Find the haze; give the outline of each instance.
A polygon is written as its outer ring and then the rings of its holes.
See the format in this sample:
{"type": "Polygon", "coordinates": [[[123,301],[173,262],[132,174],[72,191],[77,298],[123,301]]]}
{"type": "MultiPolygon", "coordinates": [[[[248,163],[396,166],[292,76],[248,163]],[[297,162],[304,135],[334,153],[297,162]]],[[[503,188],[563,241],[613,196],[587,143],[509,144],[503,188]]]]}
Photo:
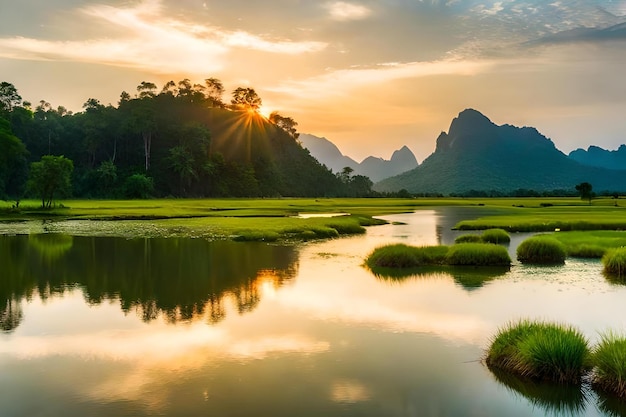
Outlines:
{"type": "Polygon", "coordinates": [[[78,112],[89,97],[115,105],[124,90],[133,94],[140,81],[151,81],[161,86],[169,80],[219,78],[229,92],[240,86],[252,86],[263,99],[265,112],[276,110],[297,120],[299,131],[329,138],[346,154],[358,160],[370,155],[388,158],[393,150],[407,144],[421,161],[434,150],[436,137],[464,107],[478,109],[498,124],[531,125],[547,136],[564,152],[593,144],[612,149],[625,142],[626,86],[622,69],[626,68],[626,1],[592,0],[545,1],[401,0],[339,1],[267,0],[254,1],[168,0],[58,0],[53,2],[0,0],[0,79],[14,84],[24,99],[36,104],[42,99],[78,112]]]}

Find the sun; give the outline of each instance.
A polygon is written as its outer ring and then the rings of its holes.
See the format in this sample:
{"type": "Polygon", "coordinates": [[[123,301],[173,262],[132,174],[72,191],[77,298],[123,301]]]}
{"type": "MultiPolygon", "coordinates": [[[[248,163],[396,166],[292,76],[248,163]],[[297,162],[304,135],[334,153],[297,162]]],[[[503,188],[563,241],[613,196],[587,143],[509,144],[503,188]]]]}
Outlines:
{"type": "Polygon", "coordinates": [[[262,115],[265,119],[269,119],[269,115],[271,114],[271,110],[270,110],[266,107],[262,106],[257,110],[258,112],[258,113],[262,115]]]}

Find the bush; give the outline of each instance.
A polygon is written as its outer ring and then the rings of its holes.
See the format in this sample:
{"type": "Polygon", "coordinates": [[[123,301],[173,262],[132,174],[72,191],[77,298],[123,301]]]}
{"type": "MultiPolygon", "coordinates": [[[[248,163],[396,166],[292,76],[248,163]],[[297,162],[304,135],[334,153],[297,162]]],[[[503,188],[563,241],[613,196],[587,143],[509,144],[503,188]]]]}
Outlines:
{"type": "Polygon", "coordinates": [[[594,366],[594,370],[592,382],[595,387],[601,390],[618,396],[623,398],[626,397],[626,338],[617,336],[613,333],[608,333],[601,336],[600,344],[595,348],[592,354],[592,362],[594,366]]]}
{"type": "Polygon", "coordinates": [[[626,246],[621,248],[613,249],[608,250],[602,258],[602,262],[604,266],[604,272],[610,275],[615,276],[621,278],[626,276],[626,246]]]}
{"type": "Polygon", "coordinates": [[[448,246],[435,246],[415,247],[402,244],[393,244],[377,248],[367,257],[365,262],[368,267],[373,268],[409,268],[428,265],[440,265],[444,262],[446,254],[448,251],[448,246]]]}
{"type": "Polygon", "coordinates": [[[579,331],[570,326],[559,324],[523,320],[515,324],[510,324],[507,328],[500,330],[494,339],[487,353],[486,362],[488,366],[497,368],[526,378],[564,383],[580,383],[582,375],[589,366],[590,354],[587,341],[579,331]]]}
{"type": "Polygon", "coordinates": [[[492,229],[485,230],[481,236],[482,241],[487,243],[500,244],[510,243],[510,236],[505,230],[496,228],[492,229]]]}
{"type": "Polygon", "coordinates": [[[560,264],[564,263],[566,256],[566,252],[565,245],[553,238],[548,236],[534,236],[522,242],[517,249],[517,258],[521,263],[536,264],[560,264]]]}
{"type": "Polygon", "coordinates": [[[452,265],[485,266],[510,266],[511,260],[508,251],[502,246],[486,243],[462,243],[451,246],[446,256],[445,264],[452,265]]]}
{"type": "Polygon", "coordinates": [[[154,191],[154,184],[153,179],[142,174],[135,174],[130,176],[125,180],[124,185],[124,194],[126,198],[131,198],[146,199],[151,197],[154,191]]]}

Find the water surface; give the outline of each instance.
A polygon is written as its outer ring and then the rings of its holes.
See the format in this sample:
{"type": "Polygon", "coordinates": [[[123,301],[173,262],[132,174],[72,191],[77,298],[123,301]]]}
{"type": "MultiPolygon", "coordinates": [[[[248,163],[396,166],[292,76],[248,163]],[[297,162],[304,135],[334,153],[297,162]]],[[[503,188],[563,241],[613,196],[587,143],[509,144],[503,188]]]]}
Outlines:
{"type": "MultiPolygon", "coordinates": [[[[624,413],[613,401],[598,398],[594,393],[526,383],[491,373],[480,361],[492,334],[509,321],[524,317],[560,321],[576,325],[594,342],[601,330],[624,330],[626,286],[606,282],[599,261],[570,260],[562,267],[537,268],[514,264],[510,271],[491,273],[483,279],[473,270],[420,273],[404,279],[379,278],[361,266],[366,255],[378,245],[394,242],[418,244],[450,244],[458,233],[450,230],[457,221],[474,213],[450,208],[384,217],[405,224],[370,227],[366,235],[292,246],[185,239],[143,239],[97,238],[51,234],[0,236],[0,309],[3,331],[0,335],[0,416],[109,416],[114,415],[219,416],[384,416],[606,416],[624,413]]],[[[512,254],[524,235],[515,235],[509,249],[512,254]]]]}

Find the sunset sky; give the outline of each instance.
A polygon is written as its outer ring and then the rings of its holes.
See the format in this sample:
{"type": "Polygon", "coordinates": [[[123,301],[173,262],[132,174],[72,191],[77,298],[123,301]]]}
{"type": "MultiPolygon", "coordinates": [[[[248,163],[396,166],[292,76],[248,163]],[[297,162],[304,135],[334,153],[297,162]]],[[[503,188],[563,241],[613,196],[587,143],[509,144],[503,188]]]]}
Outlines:
{"type": "Polygon", "coordinates": [[[14,84],[23,98],[35,104],[42,99],[78,112],[88,97],[116,105],[122,90],[134,94],[140,81],[152,81],[160,87],[167,81],[187,78],[196,83],[210,77],[220,78],[229,92],[240,86],[253,87],[263,99],[264,111],[276,110],[297,120],[299,131],[329,138],[347,155],[359,160],[369,155],[389,158],[394,149],[409,145],[420,162],[434,150],[436,137],[463,108],[476,108],[496,123],[535,127],[565,152],[592,144],[614,149],[626,141],[626,0],[498,1],[454,0],[365,0],[343,1],[289,0],[18,0],[0,0],[0,79],[14,84]]]}

